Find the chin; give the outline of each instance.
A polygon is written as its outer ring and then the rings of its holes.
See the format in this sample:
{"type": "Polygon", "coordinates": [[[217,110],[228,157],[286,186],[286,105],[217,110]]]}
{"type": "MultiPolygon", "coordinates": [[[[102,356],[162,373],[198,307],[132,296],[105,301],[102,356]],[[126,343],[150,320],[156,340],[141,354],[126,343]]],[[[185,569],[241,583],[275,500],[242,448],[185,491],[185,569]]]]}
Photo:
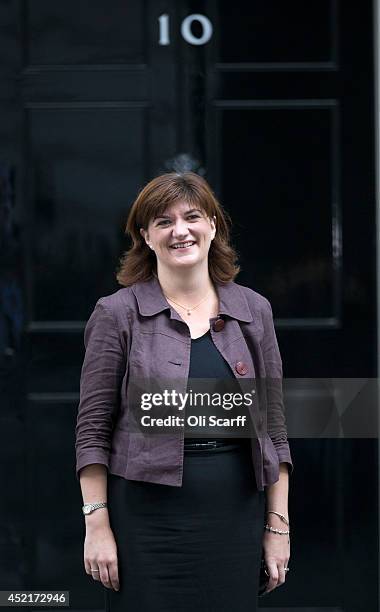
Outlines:
{"type": "Polygon", "coordinates": [[[184,258],[181,262],[180,257],[178,260],[170,262],[170,266],[174,268],[183,267],[188,267],[193,266],[200,262],[197,260],[199,259],[184,258]]]}

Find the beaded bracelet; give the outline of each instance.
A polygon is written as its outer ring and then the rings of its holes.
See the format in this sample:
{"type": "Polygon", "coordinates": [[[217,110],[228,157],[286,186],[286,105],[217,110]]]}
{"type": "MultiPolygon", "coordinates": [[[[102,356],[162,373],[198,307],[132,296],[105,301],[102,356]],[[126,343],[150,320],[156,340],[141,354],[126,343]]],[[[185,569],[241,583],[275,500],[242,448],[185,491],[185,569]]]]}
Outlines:
{"type": "Polygon", "coordinates": [[[271,527],[267,524],[266,523],[265,528],[268,531],[282,535],[288,535],[290,534],[290,530],[282,530],[271,527]]]}

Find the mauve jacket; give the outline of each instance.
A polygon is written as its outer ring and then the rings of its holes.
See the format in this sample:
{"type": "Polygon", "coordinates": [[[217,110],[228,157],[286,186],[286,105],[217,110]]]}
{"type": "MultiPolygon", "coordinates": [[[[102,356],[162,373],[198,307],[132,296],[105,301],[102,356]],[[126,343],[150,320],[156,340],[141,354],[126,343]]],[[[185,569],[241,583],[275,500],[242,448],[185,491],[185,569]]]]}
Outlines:
{"type": "MultiPolygon", "coordinates": [[[[86,350],[80,379],[80,398],[76,429],[76,477],[84,466],[97,463],[107,466],[110,473],[129,479],[181,487],[183,475],[184,430],[160,435],[131,431],[129,425],[128,381],[153,377],[175,379],[180,382],[181,392],[186,392],[190,362],[191,340],[189,327],[165,299],[157,278],[153,276],[148,281],[136,283],[98,300],[85,328],[84,341],[86,350]]],[[[252,463],[258,489],[262,490],[279,479],[279,462],[287,462],[290,475],[294,471],[288,442],[282,392],[282,364],[275,333],[271,306],[266,298],[249,288],[233,282],[215,285],[219,298],[219,315],[210,319],[211,337],[216,347],[227,362],[240,385],[248,379],[268,380],[265,391],[266,419],[255,405],[250,410],[257,435],[251,438],[252,463]]]]}

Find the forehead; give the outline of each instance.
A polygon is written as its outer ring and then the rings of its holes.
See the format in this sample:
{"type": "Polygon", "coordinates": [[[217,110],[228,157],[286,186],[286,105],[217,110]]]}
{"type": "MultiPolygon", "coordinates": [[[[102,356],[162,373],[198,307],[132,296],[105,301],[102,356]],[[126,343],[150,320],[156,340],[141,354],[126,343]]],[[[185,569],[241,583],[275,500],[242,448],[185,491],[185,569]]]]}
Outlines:
{"type": "Polygon", "coordinates": [[[162,216],[168,216],[183,215],[187,213],[192,210],[197,210],[201,212],[205,212],[203,208],[197,203],[192,203],[185,200],[180,200],[165,206],[161,206],[155,211],[154,218],[162,216]]]}

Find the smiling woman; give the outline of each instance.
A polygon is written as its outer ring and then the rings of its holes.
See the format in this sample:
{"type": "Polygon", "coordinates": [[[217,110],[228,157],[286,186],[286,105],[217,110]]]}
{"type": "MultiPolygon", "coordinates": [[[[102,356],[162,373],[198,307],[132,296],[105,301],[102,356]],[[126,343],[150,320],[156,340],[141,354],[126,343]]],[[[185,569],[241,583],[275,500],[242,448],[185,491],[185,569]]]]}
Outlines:
{"type": "Polygon", "coordinates": [[[167,267],[176,266],[187,267],[192,266],[194,274],[205,260],[207,262],[211,242],[214,238],[216,230],[215,225],[215,214],[211,220],[201,209],[196,210],[186,201],[181,200],[168,208],[164,217],[161,215],[150,221],[147,230],[139,229],[149,247],[155,252],[157,259],[157,274],[167,267]],[[177,258],[175,262],[171,261],[173,257],[177,258]]]}
{"type": "Polygon", "coordinates": [[[187,256],[195,257],[198,262],[205,258],[208,244],[208,264],[210,277],[213,282],[225,283],[234,279],[240,269],[237,263],[238,257],[230,242],[231,217],[218,201],[206,181],[192,172],[182,174],[168,173],[155,178],[140,191],[129,213],[126,229],[126,233],[132,240],[132,247],[121,257],[117,279],[122,286],[130,286],[135,282],[148,280],[160,264],[155,249],[157,245],[159,255],[166,248],[166,254],[185,255],[184,266],[194,260],[187,261],[187,256]],[[195,247],[167,250],[184,240],[195,242],[195,247]]]}
{"type": "Polygon", "coordinates": [[[123,256],[117,276],[122,289],[98,301],[85,329],[86,354],[81,377],[81,396],[77,425],[77,468],[85,504],[93,504],[94,511],[86,515],[86,533],[84,557],[86,572],[106,587],[106,612],[146,612],[230,610],[256,612],[262,549],[270,576],[268,591],[285,582],[289,552],[288,530],[280,529],[287,516],[288,472],[292,465],[285,424],[281,387],[282,368],[269,301],[258,293],[233,281],[240,268],[229,238],[229,218],[202,177],[191,173],[170,173],[154,178],[138,195],[128,215],[127,232],[133,240],[130,250],[123,256]],[[228,418],[213,418],[213,403],[202,405],[189,417],[190,405],[186,402],[173,431],[173,420],[157,419],[157,410],[147,415],[135,410],[145,396],[153,391],[156,379],[173,381],[172,393],[190,393],[192,386],[206,381],[208,393],[217,394],[222,406],[229,406],[228,418]],[[232,392],[239,391],[255,376],[272,381],[267,387],[268,433],[259,430],[263,421],[258,402],[250,402],[240,417],[229,403],[232,392]],[[137,432],[133,426],[138,418],[142,426],[137,432]],[[270,512],[265,526],[265,502],[270,512]],[[137,385],[140,399],[132,392],[137,385]]]}

